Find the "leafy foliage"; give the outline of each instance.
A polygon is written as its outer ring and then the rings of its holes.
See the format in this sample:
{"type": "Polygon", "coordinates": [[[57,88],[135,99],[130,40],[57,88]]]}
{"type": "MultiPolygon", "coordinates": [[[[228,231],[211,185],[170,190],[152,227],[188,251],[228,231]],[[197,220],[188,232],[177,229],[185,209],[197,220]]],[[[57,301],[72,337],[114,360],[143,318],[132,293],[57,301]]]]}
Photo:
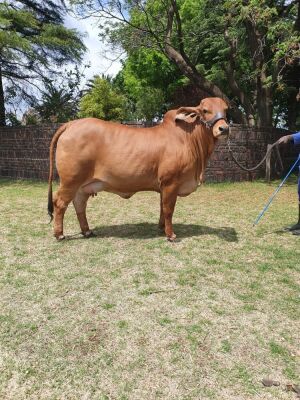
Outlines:
{"type": "Polygon", "coordinates": [[[144,93],[141,92],[136,104],[136,111],[138,119],[145,119],[150,121],[156,117],[161,117],[161,110],[163,109],[164,101],[164,96],[162,90],[150,87],[146,87],[144,93]]]}
{"type": "Polygon", "coordinates": [[[41,99],[36,99],[31,103],[31,107],[25,115],[25,122],[28,124],[42,122],[65,122],[75,118],[79,109],[79,101],[82,94],[80,87],[80,81],[82,77],[82,71],[81,73],[77,67],[72,71],[67,71],[58,79],[54,80],[46,79],[42,93],[41,99]]]}
{"type": "Polygon", "coordinates": [[[141,48],[128,57],[121,71],[114,80],[114,84],[127,97],[126,119],[140,119],[151,120],[156,117],[160,118],[162,114],[170,106],[171,96],[176,86],[177,79],[182,77],[176,66],[172,65],[164,55],[152,49],[141,48]]]}
{"type": "MultiPolygon", "coordinates": [[[[214,2],[207,0],[139,0],[135,1],[127,0],[121,2],[117,0],[91,2],[83,0],[73,0],[80,15],[99,15],[101,40],[107,40],[116,49],[125,49],[131,64],[133,59],[141,57],[143,66],[139,71],[130,69],[139,81],[145,73],[151,87],[157,88],[156,82],[151,80],[151,71],[162,72],[148,55],[153,51],[167,60],[168,68],[172,65],[200,89],[209,95],[222,97],[231,104],[232,116],[236,121],[259,125],[270,125],[284,118],[287,126],[295,126],[297,109],[296,96],[300,82],[299,60],[300,52],[299,46],[300,38],[300,3],[296,0],[289,1],[269,0],[218,0],[214,2]],[[284,104],[294,111],[294,117],[289,113],[278,118],[275,114],[284,104]]],[[[179,78],[171,73],[170,78],[176,82],[179,78]]]]}
{"type": "Polygon", "coordinates": [[[60,74],[59,69],[63,65],[80,60],[85,49],[84,45],[77,31],[63,26],[63,17],[65,10],[64,1],[17,0],[7,0],[0,4],[0,120],[0,124],[5,124],[4,93],[13,90],[26,101],[32,99],[31,90],[33,86],[38,90],[41,86],[40,82],[46,77],[52,78],[60,74]]]}
{"type": "Polygon", "coordinates": [[[107,79],[105,77],[95,76],[92,82],[92,86],[85,95],[81,98],[80,102],[80,106],[79,117],[93,117],[108,120],[118,121],[123,119],[125,114],[125,100],[124,96],[118,93],[113,87],[112,83],[107,79]]]}

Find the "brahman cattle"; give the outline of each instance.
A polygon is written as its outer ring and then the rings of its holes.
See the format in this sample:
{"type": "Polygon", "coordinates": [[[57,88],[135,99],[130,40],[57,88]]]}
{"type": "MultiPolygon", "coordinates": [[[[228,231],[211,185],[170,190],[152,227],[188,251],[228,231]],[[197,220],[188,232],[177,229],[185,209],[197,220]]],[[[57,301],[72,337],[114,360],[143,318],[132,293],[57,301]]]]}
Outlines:
{"type": "Polygon", "coordinates": [[[86,207],[88,198],[102,191],[114,193],[126,199],[140,191],[155,191],[160,193],[160,211],[159,228],[164,228],[167,239],[173,241],[176,237],[173,230],[172,219],[177,196],[186,196],[193,192],[203,180],[205,167],[219,137],[228,133],[229,126],[226,120],[227,104],[220,98],[204,98],[198,107],[182,107],[167,112],[161,124],[148,128],[137,128],[93,118],[88,118],[71,121],[60,127],[53,137],[50,147],[50,162],[48,204],[48,213],[52,217],[54,210],[54,236],[59,240],[64,239],[63,228],[63,218],[69,203],[73,201],[83,237],[89,237],[93,235],[86,218],[86,207]],[[52,197],[52,188],[54,156],[54,148],[57,143],[56,164],[60,182],[57,192],[52,197]]]}

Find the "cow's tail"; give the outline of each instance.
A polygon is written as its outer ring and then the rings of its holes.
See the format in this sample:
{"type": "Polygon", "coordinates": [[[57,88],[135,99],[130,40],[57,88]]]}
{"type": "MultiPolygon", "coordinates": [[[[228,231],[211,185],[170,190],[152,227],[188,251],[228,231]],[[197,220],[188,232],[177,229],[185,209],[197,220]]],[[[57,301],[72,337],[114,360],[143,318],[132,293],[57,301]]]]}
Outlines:
{"type": "Polygon", "coordinates": [[[62,133],[66,130],[68,124],[64,124],[56,131],[51,141],[50,148],[49,156],[50,164],[49,169],[48,190],[48,214],[50,217],[50,223],[52,222],[53,218],[53,213],[54,209],[53,202],[52,185],[54,169],[54,150],[57,142],[62,133]]]}

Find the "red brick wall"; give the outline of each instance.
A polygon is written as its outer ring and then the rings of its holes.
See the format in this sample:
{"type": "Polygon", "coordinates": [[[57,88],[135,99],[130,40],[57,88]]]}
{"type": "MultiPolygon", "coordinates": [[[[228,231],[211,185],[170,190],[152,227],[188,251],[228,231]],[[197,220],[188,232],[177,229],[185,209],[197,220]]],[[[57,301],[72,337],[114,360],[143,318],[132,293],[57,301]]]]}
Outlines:
{"type": "MultiPolygon", "coordinates": [[[[25,178],[47,180],[49,167],[49,144],[54,133],[61,124],[46,124],[37,126],[0,127],[0,177],[25,178]]],[[[248,166],[250,167],[258,163],[266,151],[266,142],[264,138],[267,136],[267,143],[272,143],[281,136],[289,132],[285,130],[263,129],[252,129],[237,125],[233,125],[231,134],[232,140],[232,147],[237,158],[241,161],[247,161],[248,166]]],[[[264,176],[264,166],[257,172],[251,175],[237,167],[231,158],[226,147],[226,140],[220,140],[209,162],[206,172],[206,181],[217,182],[228,180],[237,181],[252,179],[260,176],[264,176]]],[[[292,156],[290,148],[282,148],[283,156],[287,165],[289,165],[292,156]]]]}
{"type": "Polygon", "coordinates": [[[43,125],[22,126],[14,127],[0,127],[0,177],[27,178],[46,180],[48,179],[49,163],[49,147],[51,139],[60,124],[47,124],[43,125]]]}
{"type": "MultiPolygon", "coordinates": [[[[265,154],[267,149],[267,144],[272,144],[282,136],[291,133],[285,129],[263,128],[250,128],[246,126],[238,125],[233,125],[230,132],[231,143],[231,147],[237,160],[241,162],[245,167],[251,168],[259,163],[265,154]]],[[[251,180],[260,177],[265,177],[265,163],[256,171],[251,173],[244,171],[237,166],[232,159],[227,149],[226,140],[221,139],[216,147],[214,152],[211,157],[206,170],[206,181],[215,182],[228,181],[226,180],[235,181],[251,180]]],[[[280,151],[283,161],[284,167],[287,168],[290,164],[295,156],[294,150],[289,146],[281,146],[280,151]]],[[[272,170],[274,175],[274,154],[272,157],[272,170]]]]}

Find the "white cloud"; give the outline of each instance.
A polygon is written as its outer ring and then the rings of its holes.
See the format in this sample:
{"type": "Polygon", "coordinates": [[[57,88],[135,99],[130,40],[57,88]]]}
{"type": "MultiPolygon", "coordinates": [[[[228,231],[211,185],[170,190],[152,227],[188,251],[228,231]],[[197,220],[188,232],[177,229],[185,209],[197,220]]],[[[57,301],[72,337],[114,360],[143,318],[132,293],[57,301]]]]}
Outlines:
{"type": "Polygon", "coordinates": [[[98,36],[99,31],[97,25],[97,21],[92,17],[85,19],[78,19],[68,14],[65,19],[65,26],[69,28],[74,28],[84,35],[83,40],[87,50],[83,60],[83,64],[90,63],[91,67],[85,70],[86,79],[90,79],[94,74],[108,74],[114,77],[121,68],[121,64],[120,61],[111,61],[107,58],[114,59],[115,57],[101,42],[100,38],[98,36]]]}

